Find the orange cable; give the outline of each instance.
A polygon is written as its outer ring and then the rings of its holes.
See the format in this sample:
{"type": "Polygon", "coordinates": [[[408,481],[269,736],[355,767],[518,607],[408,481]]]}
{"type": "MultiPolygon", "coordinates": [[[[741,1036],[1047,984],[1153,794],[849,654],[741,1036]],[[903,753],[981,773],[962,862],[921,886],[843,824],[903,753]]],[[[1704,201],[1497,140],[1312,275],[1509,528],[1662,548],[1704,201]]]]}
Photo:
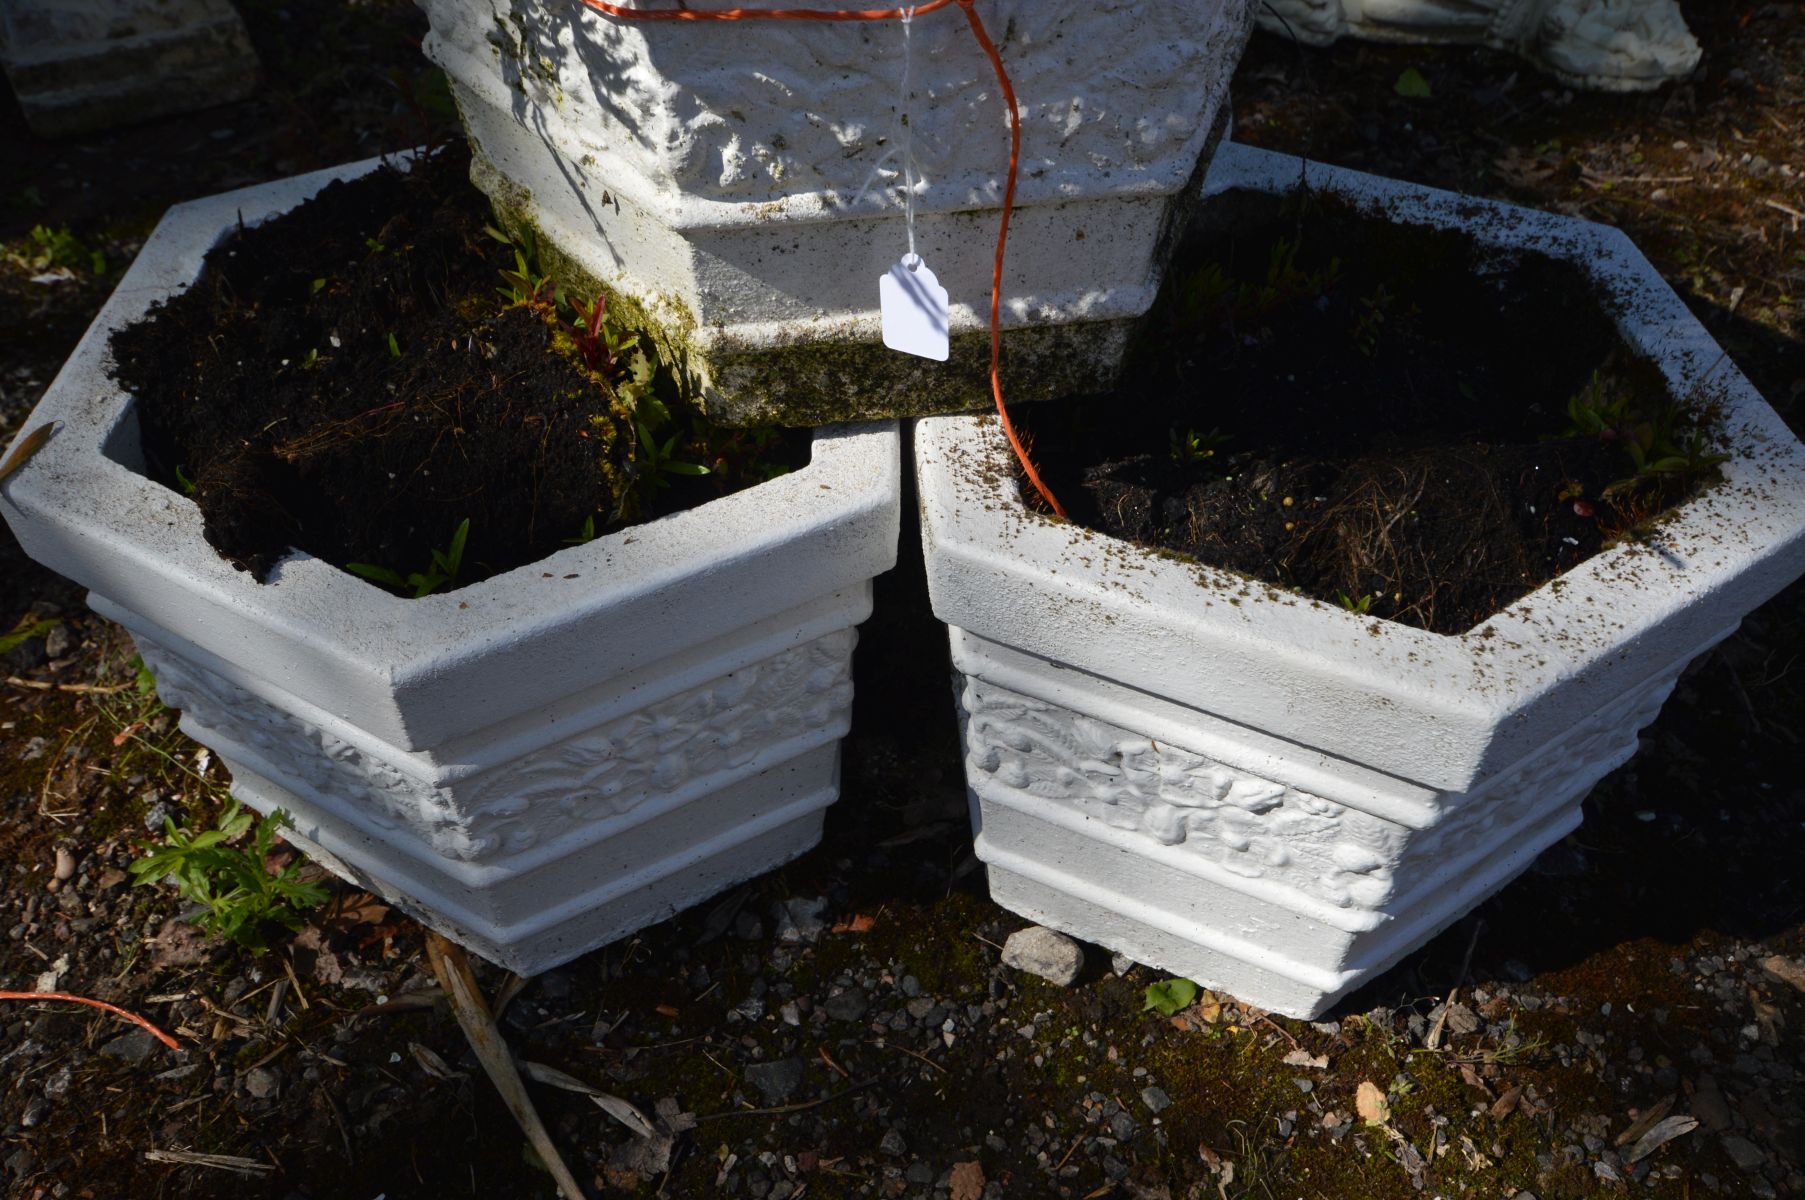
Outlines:
{"type": "Polygon", "coordinates": [[[1021,138],[1021,119],[1016,95],[998,50],[986,30],[972,0],[933,0],[913,7],[863,10],[779,9],[732,9],[708,10],[627,8],[604,0],[580,0],[585,6],[622,20],[694,22],[752,20],[881,21],[917,17],[958,3],[975,37],[989,59],[1001,87],[1010,118],[1011,149],[993,272],[990,317],[991,349],[990,381],[999,418],[1012,450],[1037,492],[1061,518],[1068,516],[1040,476],[1014,428],[1006,410],[1000,380],[1000,298],[1008,232],[1017,186],[1021,138]]]}
{"type": "MultiPolygon", "coordinates": [[[[627,20],[697,22],[757,19],[786,20],[863,21],[899,20],[909,13],[906,7],[866,10],[780,9],[743,9],[708,10],[666,9],[660,10],[628,8],[601,0],[581,0],[588,6],[611,16],[627,20]]],[[[913,16],[919,16],[950,6],[956,0],[931,0],[914,7],[913,16]]]]}
{"type": "Polygon", "coordinates": [[[179,1042],[147,1019],[104,1001],[72,994],[52,991],[36,992],[0,991],[0,1000],[48,1001],[69,1002],[101,1009],[141,1026],[170,1049],[181,1049],[179,1042]]]}
{"type": "Polygon", "coordinates": [[[1019,462],[1036,490],[1060,518],[1068,515],[1043,481],[1015,431],[1006,410],[1000,382],[1000,297],[1007,237],[1016,192],[1021,138],[1019,106],[1009,77],[996,47],[989,37],[974,6],[974,0],[957,0],[967,18],[974,35],[989,58],[1001,86],[1010,117],[1011,151],[993,273],[990,320],[991,342],[991,383],[1000,421],[1019,462]]]}

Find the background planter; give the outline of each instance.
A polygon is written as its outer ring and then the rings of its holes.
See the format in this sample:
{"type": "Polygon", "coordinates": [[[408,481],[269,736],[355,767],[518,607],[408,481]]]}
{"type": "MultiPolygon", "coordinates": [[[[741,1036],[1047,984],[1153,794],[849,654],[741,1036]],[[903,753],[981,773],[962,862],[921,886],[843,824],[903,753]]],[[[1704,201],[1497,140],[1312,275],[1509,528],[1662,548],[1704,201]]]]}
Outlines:
{"type": "Polygon", "coordinates": [[[1227,573],[1157,557],[1082,529],[1029,515],[1013,493],[1007,446],[990,418],[944,417],[921,421],[916,442],[933,610],[951,626],[978,843],[997,901],[1023,914],[1290,1015],[1315,1015],[1496,890],[1580,821],[1579,800],[1602,775],[1629,758],[1684,666],[1805,568],[1805,451],[1624,236],[1601,226],[1416,187],[1232,145],[1216,159],[1206,194],[1289,192],[1301,178],[1398,223],[1466,229],[1483,244],[1538,250],[1583,265],[1612,309],[1625,342],[1657,361],[1677,395],[1707,386],[1724,411],[1730,455],[1724,482],[1684,504],[1650,542],[1605,551],[1458,638],[1374,621],[1227,573]]]}
{"type": "MultiPolygon", "coordinates": [[[[536,226],[564,257],[613,290],[636,298],[703,376],[717,417],[793,424],[976,408],[988,404],[988,311],[997,220],[1009,148],[1006,117],[991,68],[956,7],[923,16],[912,27],[919,250],[951,293],[952,360],[942,366],[893,354],[878,341],[877,280],[906,250],[897,175],[904,36],[898,23],[637,23],[546,0],[421,0],[434,28],[425,49],[448,73],[476,153],[473,176],[507,212],[536,226]]],[[[1011,234],[1003,319],[1018,400],[1105,385],[1115,376],[1130,324],[1153,300],[1171,236],[1182,223],[1224,115],[1227,84],[1251,26],[1250,0],[987,0],[980,10],[1012,76],[1024,118],[1020,189],[1011,234]],[[1133,53],[1100,52],[1129,38],[1133,53]]]]}
{"type": "Polygon", "coordinates": [[[870,611],[870,578],[893,565],[899,517],[899,436],[893,423],[821,430],[807,468],[715,502],[584,544],[479,584],[416,601],[397,598],[305,554],[285,559],[266,586],[235,570],[204,543],[196,506],[144,477],[132,402],[108,376],[108,337],[197,276],[206,251],[233,228],[292,208],[330,181],[373,168],[372,161],[177,206],[165,218],[28,423],[63,422],[47,447],[7,483],[0,509],[31,556],[90,588],[93,608],[128,628],[186,731],[218,752],[248,804],[291,811],[300,841],[330,865],[486,956],[525,974],[540,971],[795,856],[818,840],[822,811],[838,794],[838,740],[848,727],[853,628],[870,611]]]}
{"type": "Polygon", "coordinates": [[[42,137],[67,137],[238,100],[251,93],[258,83],[258,62],[243,22],[228,0],[10,0],[0,11],[0,64],[34,133],[42,137]]]}
{"type": "Polygon", "coordinates": [[[1689,76],[1703,57],[1700,46],[1688,29],[1677,0],[1482,0],[1451,7],[1440,0],[1387,0],[1373,5],[1364,0],[1266,0],[1257,15],[1262,30],[1322,47],[1345,35],[1389,43],[1477,43],[1521,54],[1569,86],[1612,92],[1650,91],[1689,76]]]}

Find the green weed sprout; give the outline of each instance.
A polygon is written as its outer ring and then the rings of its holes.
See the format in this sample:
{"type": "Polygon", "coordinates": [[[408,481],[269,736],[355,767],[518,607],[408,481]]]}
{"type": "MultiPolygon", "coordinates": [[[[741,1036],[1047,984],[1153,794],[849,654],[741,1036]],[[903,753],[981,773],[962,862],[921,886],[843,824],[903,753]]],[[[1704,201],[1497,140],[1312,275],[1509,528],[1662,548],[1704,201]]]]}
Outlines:
{"type": "Polygon", "coordinates": [[[1221,433],[1219,429],[1213,428],[1206,434],[1200,434],[1194,429],[1186,428],[1182,434],[1176,429],[1170,431],[1170,456],[1173,462],[1182,465],[1198,462],[1214,457],[1217,448],[1227,441],[1229,436],[1221,433]]]}
{"type": "Polygon", "coordinates": [[[1198,990],[1197,985],[1189,979],[1173,978],[1164,981],[1151,984],[1146,988],[1144,1010],[1158,1011],[1164,1017],[1172,1017],[1195,1001],[1198,990]]]}
{"type": "Polygon", "coordinates": [[[345,563],[345,569],[365,578],[402,590],[413,589],[414,599],[423,598],[449,583],[455,584],[460,571],[470,523],[466,517],[457,527],[446,550],[430,549],[431,565],[426,571],[410,573],[404,576],[394,569],[367,563],[345,563]]]}
{"type": "Polygon", "coordinates": [[[185,900],[205,907],[193,920],[210,934],[221,935],[258,954],[268,949],[263,927],[271,923],[298,930],[302,912],[324,903],[329,894],[323,885],[300,880],[301,863],[292,863],[274,875],[265,867],[279,830],[291,822],[281,809],[262,819],[241,807],[236,797],[230,797],[215,829],[189,835],[166,819],[167,844],[129,865],[136,886],[169,880],[185,900]],[[250,833],[250,843],[241,847],[231,844],[250,833]]]}
{"type": "Polygon", "coordinates": [[[553,302],[560,298],[558,288],[548,275],[541,274],[535,234],[530,227],[522,227],[514,236],[493,226],[485,226],[484,231],[488,236],[511,249],[515,259],[515,270],[498,272],[505,286],[498,287],[497,292],[512,305],[529,306],[553,302]]]}
{"type": "Polygon", "coordinates": [[[38,223],[28,235],[3,253],[7,261],[37,272],[60,267],[71,271],[88,270],[97,276],[107,272],[104,254],[85,245],[66,225],[56,229],[38,223]]]}
{"type": "Polygon", "coordinates": [[[1728,456],[1713,449],[1708,433],[1696,423],[1689,421],[1683,407],[1668,399],[1650,415],[1638,407],[1636,392],[1626,384],[1595,370],[1586,386],[1568,401],[1569,424],[1562,437],[1593,437],[1622,445],[1634,465],[1634,474],[1609,485],[1601,493],[1608,499],[1669,477],[1693,478],[1728,460],[1728,456]]]}
{"type": "Polygon", "coordinates": [[[46,618],[33,622],[27,615],[12,630],[0,636],[0,654],[8,653],[29,640],[46,636],[53,629],[62,623],[61,618],[46,618]]]}

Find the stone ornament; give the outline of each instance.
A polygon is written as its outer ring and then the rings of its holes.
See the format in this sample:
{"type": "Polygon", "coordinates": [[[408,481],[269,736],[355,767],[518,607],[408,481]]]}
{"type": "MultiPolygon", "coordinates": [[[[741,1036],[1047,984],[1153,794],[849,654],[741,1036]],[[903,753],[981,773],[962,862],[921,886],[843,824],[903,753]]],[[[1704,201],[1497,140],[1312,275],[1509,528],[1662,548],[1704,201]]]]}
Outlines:
{"type": "Polygon", "coordinates": [[[1571,87],[1608,92],[1648,91],[1692,74],[1703,53],[1687,26],[1677,0],[1264,0],[1256,16],[1262,30],[1322,47],[1345,35],[1376,41],[1406,43],[1474,43],[1518,52],[1571,87]]]}
{"type": "MultiPolygon", "coordinates": [[[[717,417],[804,425],[853,417],[967,410],[988,405],[991,273],[1009,152],[1009,123],[992,69],[956,6],[910,22],[907,101],[901,22],[632,23],[560,0],[420,0],[433,27],[424,48],[448,73],[475,151],[473,175],[508,220],[535,225],[560,257],[643,313],[693,368],[717,417]],[[908,248],[902,191],[904,142],[912,148],[916,250],[951,294],[949,362],[916,362],[881,345],[877,281],[908,248]]],[[[1252,0],[984,0],[979,10],[1002,55],[1022,107],[1023,147],[1004,289],[1011,400],[1070,393],[1115,377],[1130,323],[1152,303],[1171,236],[1194,202],[1201,169],[1225,118],[1228,82],[1251,28],[1252,0]]]]}
{"type": "Polygon", "coordinates": [[[1724,478],[1665,518],[1655,539],[1605,550],[1460,636],[1443,636],[1356,614],[1029,513],[1019,501],[1007,442],[993,417],[941,416],[920,420],[915,437],[924,551],[932,608],[950,627],[978,854],[995,900],[1026,918],[1289,1016],[1314,1017],[1492,894],[1580,823],[1582,798],[1603,775],[1629,759],[1684,667],[1805,569],[1805,450],[1625,236],[1594,223],[1441,192],[1231,144],[1218,155],[1204,192],[1285,195],[1301,184],[1401,224],[1460,229],[1499,251],[1534,250],[1581,266],[1631,350],[1657,365],[1677,395],[1704,389],[1723,414],[1724,478]]]}
{"type": "Polygon", "coordinates": [[[266,585],[235,569],[204,542],[198,507],[145,476],[132,400],[109,375],[109,336],[197,276],[206,252],[233,229],[291,209],[331,181],[373,169],[373,160],[176,206],[159,225],[25,427],[60,421],[58,433],[0,488],[0,510],[29,555],[90,588],[89,605],[129,630],[186,730],[215,751],[245,804],[291,813],[293,841],[336,871],[495,962],[534,975],[802,854],[819,839],[824,809],[838,797],[839,741],[848,728],[854,629],[871,611],[871,579],[894,564],[900,517],[900,437],[894,422],[818,429],[807,466],[755,487],[560,551],[550,558],[450,592],[405,600],[300,551],[281,561],[266,585]]]}

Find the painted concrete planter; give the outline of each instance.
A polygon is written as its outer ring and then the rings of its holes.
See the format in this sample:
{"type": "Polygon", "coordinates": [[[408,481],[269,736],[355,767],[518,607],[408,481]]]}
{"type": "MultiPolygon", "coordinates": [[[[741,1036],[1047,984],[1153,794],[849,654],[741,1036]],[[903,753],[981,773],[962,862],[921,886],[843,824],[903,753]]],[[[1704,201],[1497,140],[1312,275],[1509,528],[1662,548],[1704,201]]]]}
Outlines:
{"type": "Polygon", "coordinates": [[[170,114],[186,112],[243,99],[257,86],[259,64],[243,22],[228,0],[10,0],[0,7],[0,64],[33,132],[42,137],[74,136],[170,114]]]}
{"type": "MultiPolygon", "coordinates": [[[[952,359],[944,365],[890,353],[879,342],[878,280],[907,249],[901,205],[903,32],[899,22],[632,23],[559,0],[420,0],[433,26],[425,49],[448,73],[476,153],[473,178],[587,274],[637,301],[688,354],[719,416],[805,425],[854,417],[968,410],[988,404],[990,278],[1010,140],[994,74],[956,6],[922,16],[911,25],[911,112],[918,250],[951,294],[952,359]]],[[[1018,368],[1012,399],[1057,395],[1113,380],[1130,324],[1156,295],[1166,249],[1187,214],[1226,111],[1227,86],[1251,26],[1252,0],[984,0],[978,10],[998,43],[1023,109],[1023,157],[1004,288],[1007,353],[1018,368]]]]}
{"type": "Polygon", "coordinates": [[[1301,179],[1401,223],[1471,229],[1484,244],[1538,249],[1582,264],[1612,303],[1623,339],[1656,360],[1679,395],[1706,381],[1725,408],[1730,453],[1725,482],[1686,503],[1651,542],[1603,552],[1462,636],[1442,636],[1364,617],[1026,513],[1014,493],[1003,435],[990,417],[936,417],[919,423],[916,446],[931,602],[951,629],[978,846],[997,901],[1027,916],[1288,1015],[1313,1015],[1463,914],[1579,823],[1581,799],[1599,778],[1628,759],[1684,667],[1805,568],[1805,451],[1623,235],[1602,226],[1451,195],[1233,145],[1219,155],[1206,191],[1283,194],[1301,179]]]}
{"type": "Polygon", "coordinates": [[[476,585],[421,600],[399,599],[308,555],[292,555],[260,586],[205,545],[197,508],[143,475],[132,401],[108,376],[108,336],[198,275],[205,252],[234,227],[290,209],[333,179],[369,170],[373,161],[177,206],[165,218],[29,422],[62,421],[60,433],[6,485],[0,507],[28,554],[90,588],[93,608],[127,627],[187,730],[230,767],[236,792],[257,809],[286,808],[310,853],[487,957],[526,974],[546,969],[795,856],[818,841],[823,810],[838,794],[838,741],[848,728],[854,627],[870,612],[870,578],[893,565],[899,521],[899,434],[893,423],[820,430],[807,468],[703,506],[590,542],[476,585]]]}
{"type": "Polygon", "coordinates": [[[1442,0],[1264,0],[1257,17],[1262,30],[1322,47],[1345,35],[1382,42],[1481,44],[1518,53],[1570,86],[1608,92],[1650,91],[1689,76],[1702,59],[1702,49],[1689,30],[1677,0],[1459,0],[1452,6],[1442,0]]]}

